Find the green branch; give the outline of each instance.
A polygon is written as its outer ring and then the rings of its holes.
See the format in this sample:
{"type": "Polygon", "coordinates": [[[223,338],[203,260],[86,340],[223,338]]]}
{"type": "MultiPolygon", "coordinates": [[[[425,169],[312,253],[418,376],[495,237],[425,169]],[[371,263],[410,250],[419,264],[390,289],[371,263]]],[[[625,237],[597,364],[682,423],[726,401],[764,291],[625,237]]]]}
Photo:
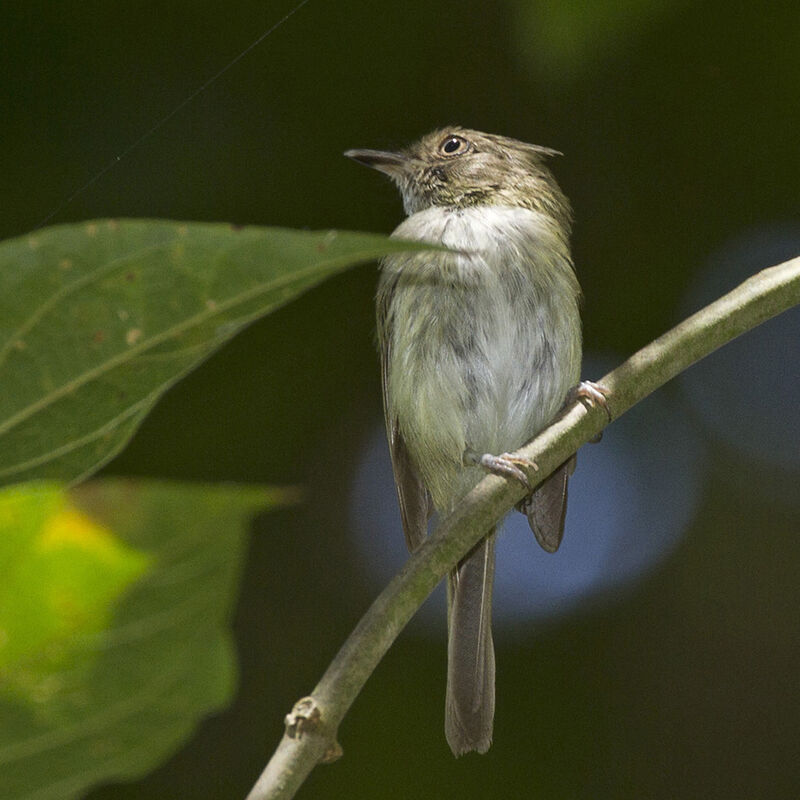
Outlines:
{"type": "MultiPolygon", "coordinates": [[[[443,577],[526,492],[520,485],[489,474],[471,491],[453,514],[446,518],[414,554],[374,602],[336,656],[310,697],[301,699],[286,719],[286,734],[246,800],[283,800],[292,797],[316,763],[333,760],[342,753],[335,739],[338,727],[360,690],[405,625],[443,577]]],[[[757,273],[734,290],[698,312],[632,356],[599,382],[607,389],[610,418],[615,419],[691,365],[733,339],[800,302],[800,257],[757,273]]],[[[517,453],[535,462],[539,468],[528,476],[535,487],[583,444],[598,435],[610,420],[602,408],[587,408],[576,401],[563,416],[517,453]]]]}

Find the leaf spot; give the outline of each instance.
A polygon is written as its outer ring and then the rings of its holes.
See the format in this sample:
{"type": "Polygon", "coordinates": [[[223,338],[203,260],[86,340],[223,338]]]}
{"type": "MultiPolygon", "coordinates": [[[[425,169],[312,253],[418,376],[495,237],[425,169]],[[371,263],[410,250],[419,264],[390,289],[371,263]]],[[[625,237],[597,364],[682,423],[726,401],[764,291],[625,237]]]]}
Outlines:
{"type": "Polygon", "coordinates": [[[88,236],[93,237],[97,234],[98,230],[97,224],[92,223],[86,224],[86,232],[88,236]]]}
{"type": "Polygon", "coordinates": [[[133,346],[138,342],[142,335],[142,330],[138,328],[132,328],[127,331],[125,338],[126,342],[129,346],[133,346]]]}
{"type": "Polygon", "coordinates": [[[217,304],[215,300],[211,299],[207,299],[205,303],[207,309],[213,312],[217,310],[217,304]]]}
{"type": "Polygon", "coordinates": [[[73,264],[72,259],[64,258],[59,261],[59,268],[66,271],[72,268],[73,264]]]}
{"type": "Polygon", "coordinates": [[[334,231],[328,231],[323,238],[321,242],[317,244],[316,249],[319,252],[323,252],[334,242],[337,237],[337,233],[334,231]]]}
{"type": "Polygon", "coordinates": [[[92,338],[92,342],[95,344],[101,344],[105,339],[105,332],[102,330],[98,330],[93,333],[92,338]]]}
{"type": "Polygon", "coordinates": [[[30,249],[34,250],[38,248],[39,246],[39,241],[37,238],[33,237],[29,237],[28,240],[28,245],[30,249]]]}
{"type": "Polygon", "coordinates": [[[117,315],[120,321],[126,321],[129,317],[130,316],[128,311],[123,309],[119,309],[117,312],[117,315]]]}

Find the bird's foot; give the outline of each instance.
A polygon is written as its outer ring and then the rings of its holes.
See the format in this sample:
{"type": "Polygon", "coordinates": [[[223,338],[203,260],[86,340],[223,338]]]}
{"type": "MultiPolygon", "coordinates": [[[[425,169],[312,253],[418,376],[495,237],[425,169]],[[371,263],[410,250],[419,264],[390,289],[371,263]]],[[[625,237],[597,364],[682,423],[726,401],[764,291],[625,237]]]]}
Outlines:
{"type": "Polygon", "coordinates": [[[537,464],[529,459],[519,457],[506,453],[495,455],[487,453],[481,455],[468,451],[465,456],[465,461],[470,464],[474,464],[495,475],[516,479],[526,488],[532,490],[526,474],[521,467],[529,469],[538,470],[537,464]]]}
{"type": "Polygon", "coordinates": [[[612,416],[608,404],[608,398],[610,394],[610,390],[601,384],[590,381],[580,381],[577,385],[569,390],[566,398],[565,405],[577,401],[581,401],[588,407],[593,408],[599,406],[605,411],[609,419],[612,420],[612,416]]]}
{"type": "MultiPolygon", "coordinates": [[[[570,389],[565,400],[565,408],[573,402],[579,401],[589,408],[600,407],[605,411],[608,417],[609,421],[612,421],[612,415],[608,405],[608,397],[611,391],[601,384],[590,381],[580,381],[576,386],[570,389]]],[[[602,431],[589,441],[595,443],[600,442],[602,438],[602,431]]]]}

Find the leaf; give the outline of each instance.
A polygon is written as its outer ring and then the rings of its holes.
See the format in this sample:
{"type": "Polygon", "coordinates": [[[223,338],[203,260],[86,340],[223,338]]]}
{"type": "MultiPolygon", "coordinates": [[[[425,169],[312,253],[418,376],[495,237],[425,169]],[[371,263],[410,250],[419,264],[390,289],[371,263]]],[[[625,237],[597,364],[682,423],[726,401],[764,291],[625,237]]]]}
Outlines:
{"type": "Polygon", "coordinates": [[[297,231],[274,228],[233,228],[227,225],[138,220],[108,220],[49,228],[0,245],[0,484],[46,477],[73,482],[95,471],[121,449],[161,394],[249,323],[284,304],[332,274],[387,253],[424,247],[371,234],[297,231]]]}
{"type": "Polygon", "coordinates": [[[101,780],[134,778],[151,770],[186,739],[203,716],[228,704],[235,685],[235,663],[228,625],[246,539],[246,520],[255,510],[293,500],[291,493],[259,488],[195,486],[118,480],[91,482],[69,492],[51,482],[0,490],[0,566],[4,579],[0,592],[0,797],[7,800],[70,800],[101,780]]]}
{"type": "Polygon", "coordinates": [[[81,647],[75,637],[101,632],[107,626],[111,607],[125,589],[147,569],[150,559],[146,554],[130,547],[69,503],[65,494],[57,484],[22,485],[0,490],[0,573],[4,577],[0,589],[0,628],[3,632],[0,648],[0,693],[39,703],[58,685],[57,674],[67,667],[76,668],[81,647]]]}

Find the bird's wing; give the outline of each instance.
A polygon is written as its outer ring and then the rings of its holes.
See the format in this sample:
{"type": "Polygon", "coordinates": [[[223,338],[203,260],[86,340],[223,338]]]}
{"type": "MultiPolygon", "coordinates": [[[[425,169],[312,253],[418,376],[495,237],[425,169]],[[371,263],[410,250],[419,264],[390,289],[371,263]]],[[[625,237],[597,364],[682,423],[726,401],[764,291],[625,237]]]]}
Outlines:
{"type": "Polygon", "coordinates": [[[394,286],[384,285],[379,292],[378,301],[378,341],[380,350],[383,404],[387,436],[407,547],[412,553],[421,543],[427,535],[427,523],[431,510],[430,498],[405,443],[398,421],[392,414],[388,400],[388,369],[390,354],[390,339],[385,328],[394,286]]]}
{"type": "Polygon", "coordinates": [[[538,542],[543,549],[551,553],[557,550],[563,537],[565,519],[567,504],[567,491],[568,479],[574,470],[576,461],[574,457],[563,464],[530,495],[521,502],[518,507],[527,516],[529,524],[538,542]]]}

